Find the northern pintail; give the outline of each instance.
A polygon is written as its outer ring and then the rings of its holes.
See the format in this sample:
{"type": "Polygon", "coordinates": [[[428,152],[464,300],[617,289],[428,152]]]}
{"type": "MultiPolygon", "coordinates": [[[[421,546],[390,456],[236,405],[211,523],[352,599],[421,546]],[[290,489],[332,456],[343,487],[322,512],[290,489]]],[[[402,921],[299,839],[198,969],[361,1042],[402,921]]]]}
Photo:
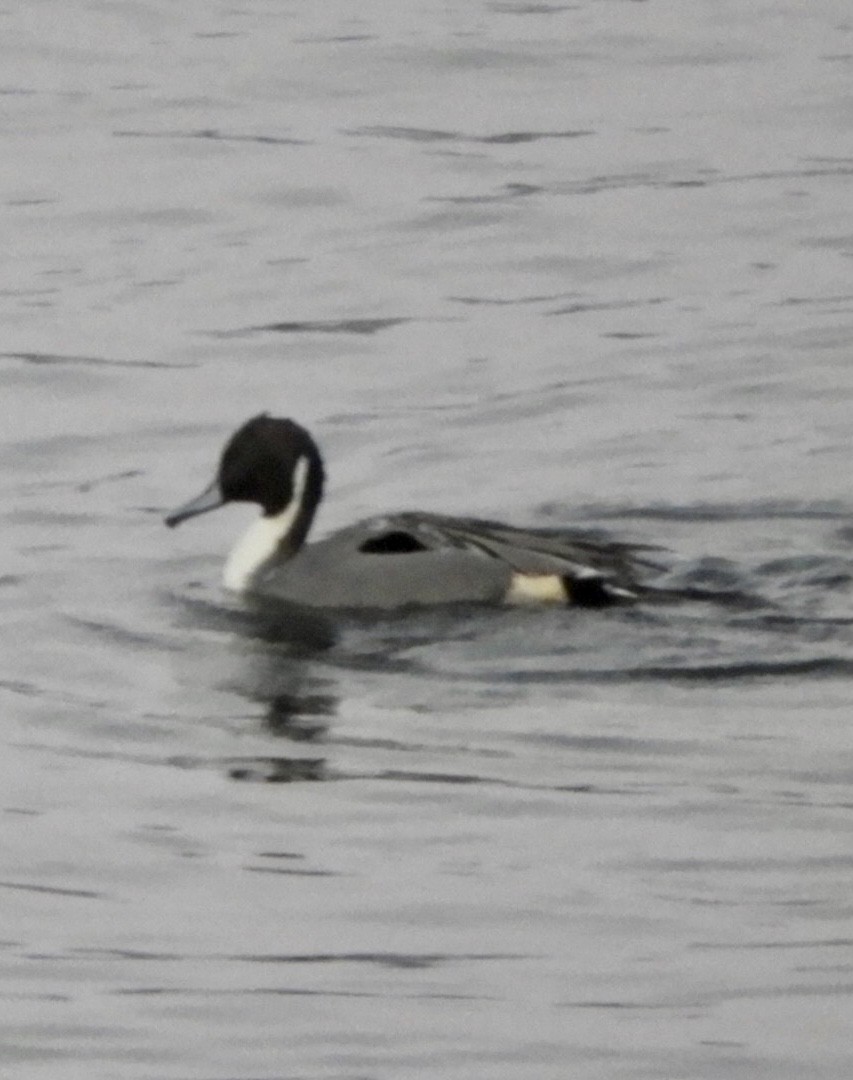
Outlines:
{"type": "Polygon", "coordinates": [[[252,593],[317,607],[389,609],[460,602],[489,603],[571,603],[595,607],[635,599],[646,591],[639,581],[644,570],[661,569],[641,555],[642,546],[605,541],[586,534],[547,529],[524,529],[488,521],[420,512],[406,512],[368,518],[312,544],[304,544],[323,492],[324,472],[321,455],[309,431],[292,420],[260,414],[241,426],[224,447],[216,478],[198,497],[176,510],[164,520],[170,526],[233,501],[259,503],[262,513],[233,549],[225,564],[224,585],[232,591],[252,593]]]}

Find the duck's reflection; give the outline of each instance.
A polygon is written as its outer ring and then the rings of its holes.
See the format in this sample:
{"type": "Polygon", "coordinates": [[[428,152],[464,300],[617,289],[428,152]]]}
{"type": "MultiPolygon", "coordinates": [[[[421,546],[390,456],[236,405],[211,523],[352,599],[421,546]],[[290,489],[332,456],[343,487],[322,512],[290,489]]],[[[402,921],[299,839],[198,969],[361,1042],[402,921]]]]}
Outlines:
{"type": "Polygon", "coordinates": [[[299,742],[315,742],[321,739],[328,730],[330,724],[321,718],[334,716],[338,700],[330,694],[298,693],[287,692],[277,694],[269,701],[265,721],[266,728],[273,734],[299,742]]]}
{"type": "MultiPolygon", "coordinates": [[[[184,683],[191,667],[194,677],[190,681],[204,680],[210,690],[238,696],[251,705],[251,713],[257,716],[260,706],[260,731],[295,744],[314,744],[323,741],[340,704],[335,681],[327,665],[320,666],[315,661],[335,645],[339,636],[333,619],[314,610],[261,597],[247,597],[233,603],[229,597],[183,597],[179,598],[184,619],[196,630],[210,631],[218,641],[213,651],[207,638],[202,651],[191,647],[181,653],[184,683]]],[[[294,744],[295,755],[256,755],[218,759],[228,776],[236,780],[273,783],[327,780],[325,758],[299,756],[294,744]]]]}
{"type": "Polygon", "coordinates": [[[318,610],[261,596],[253,596],[244,599],[240,609],[244,619],[244,635],[287,649],[289,657],[309,657],[328,650],[336,644],[338,637],[336,626],[332,619],[318,610]]]}
{"type": "MultiPolygon", "coordinates": [[[[246,602],[244,608],[247,633],[241,634],[242,640],[253,639],[254,645],[247,657],[246,678],[242,690],[245,696],[264,707],[263,726],[272,735],[300,743],[314,743],[323,739],[337,710],[339,699],[331,690],[334,684],[327,672],[320,674],[312,660],[332,647],[337,639],[336,627],[329,618],[313,610],[257,597],[246,602]]],[[[319,762],[294,761],[283,771],[288,775],[279,775],[283,759],[276,759],[275,775],[268,779],[279,781],[286,779],[319,779],[318,770],[319,762]]]]}
{"type": "MultiPolygon", "coordinates": [[[[311,656],[330,647],[331,640],[312,618],[306,623],[300,618],[273,612],[265,604],[254,636],[261,639],[262,645],[253,649],[246,667],[245,696],[263,707],[262,727],[275,737],[295,743],[318,743],[325,738],[339,702],[336,696],[328,692],[333,682],[327,675],[320,675],[311,665],[311,656]],[[298,632],[294,649],[294,634],[298,632]]],[[[328,780],[326,758],[277,755],[230,760],[226,774],[232,779],[246,782],[281,783],[328,780]]]]}
{"type": "Polygon", "coordinates": [[[260,641],[279,647],[279,652],[293,657],[312,656],[323,652],[336,645],[338,634],[334,621],[318,610],[287,602],[279,601],[260,596],[234,597],[227,593],[212,599],[202,595],[171,595],[167,600],[181,610],[180,622],[193,628],[234,635],[239,642],[260,641]]]}

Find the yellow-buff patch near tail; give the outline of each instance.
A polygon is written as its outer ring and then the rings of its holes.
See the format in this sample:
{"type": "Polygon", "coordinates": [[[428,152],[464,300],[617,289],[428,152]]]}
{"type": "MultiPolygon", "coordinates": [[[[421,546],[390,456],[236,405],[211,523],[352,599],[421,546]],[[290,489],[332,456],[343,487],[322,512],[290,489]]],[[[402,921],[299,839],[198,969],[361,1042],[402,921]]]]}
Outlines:
{"type": "Polygon", "coordinates": [[[516,572],[512,577],[509,588],[504,599],[509,604],[566,603],[570,601],[570,595],[566,583],[560,575],[552,574],[527,574],[516,572]]]}

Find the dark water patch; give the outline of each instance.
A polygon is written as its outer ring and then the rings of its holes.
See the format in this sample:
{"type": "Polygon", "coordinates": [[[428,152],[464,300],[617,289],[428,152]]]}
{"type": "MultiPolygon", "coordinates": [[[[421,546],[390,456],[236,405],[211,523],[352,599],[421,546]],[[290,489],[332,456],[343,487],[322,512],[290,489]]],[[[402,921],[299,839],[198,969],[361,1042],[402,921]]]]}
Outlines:
{"type": "MultiPolygon", "coordinates": [[[[421,214],[407,222],[405,226],[410,232],[424,234],[431,236],[453,232],[467,232],[473,229],[492,229],[504,220],[503,208],[496,205],[492,210],[476,204],[481,203],[503,203],[513,196],[502,194],[498,196],[480,197],[462,197],[451,199],[432,199],[428,201],[443,203],[440,210],[421,214]],[[448,205],[455,202],[462,205],[448,205]]],[[[433,317],[430,322],[463,322],[459,317],[433,317]]]]}
{"type": "Polygon", "coordinates": [[[21,308],[53,308],[56,301],[52,298],[58,298],[61,292],[61,288],[46,288],[0,289],[0,297],[18,299],[22,301],[21,308]]]}
{"type": "Polygon", "coordinates": [[[427,129],[391,126],[369,126],[355,129],[347,129],[344,133],[356,136],[373,136],[419,142],[429,142],[452,141],[460,138],[459,133],[438,129],[427,129]]]}
{"type": "Polygon", "coordinates": [[[748,623],[740,627],[741,614],[720,622],[711,609],[704,618],[698,613],[678,619],[651,616],[643,611],[619,611],[606,616],[566,612],[539,612],[543,625],[538,629],[522,621],[515,630],[509,623],[483,624],[477,637],[449,634],[416,644],[355,642],[350,651],[338,650],[317,662],[336,672],[371,672],[383,677],[397,675],[439,680],[443,689],[487,685],[523,693],[525,687],[555,685],[629,685],[633,683],[718,684],[787,679],[816,680],[846,678],[853,674],[853,661],[842,633],[849,627],[795,626],[775,642],[776,629],[748,623]],[[808,650],[805,655],[791,651],[791,634],[801,639],[794,644],[808,650]],[[403,659],[393,654],[396,647],[417,654],[403,659]],[[815,646],[828,643],[833,647],[815,655],[815,646]],[[696,656],[714,658],[696,662],[696,656]]]}
{"type": "Polygon", "coordinates": [[[798,246],[807,249],[821,249],[835,251],[839,251],[844,254],[853,254],[853,234],[838,236],[822,236],[810,238],[806,238],[799,241],[798,246]]]}
{"type": "MultiPolygon", "coordinates": [[[[218,988],[186,987],[180,988],[160,986],[156,987],[138,987],[109,989],[108,993],[115,996],[146,996],[208,998],[281,996],[344,999],[414,1000],[479,1001],[504,1000],[491,996],[473,994],[440,992],[407,992],[397,989],[387,992],[334,990],[285,987],[253,987],[226,989],[218,988]]],[[[287,1080],[302,1080],[294,1077],[287,1080]]]]}
{"type": "MultiPolygon", "coordinates": [[[[216,760],[182,757],[171,762],[183,768],[208,768],[212,766],[225,766],[230,779],[259,783],[336,782],[368,781],[372,783],[419,784],[447,787],[492,787],[522,792],[562,794],[631,795],[637,794],[629,787],[604,786],[587,783],[571,784],[532,783],[483,774],[409,769],[353,770],[329,767],[326,759],[290,759],[275,757],[232,758],[216,760]]],[[[266,872],[302,875],[301,871],[281,870],[274,867],[245,867],[266,872]]],[[[347,740],[339,740],[344,746],[347,740]]]]}
{"type": "Polygon", "coordinates": [[[62,621],[78,629],[84,630],[100,638],[105,638],[112,643],[119,646],[130,646],[137,650],[143,648],[162,652],[164,641],[163,635],[146,633],[112,622],[84,618],[75,616],[62,615],[62,621]]]}
{"type": "Polygon", "coordinates": [[[853,300],[853,294],[839,294],[826,296],[822,295],[818,296],[790,296],[784,297],[777,301],[777,306],[783,307],[790,306],[814,306],[848,304],[853,300]]]}
{"type": "Polygon", "coordinates": [[[232,133],[224,133],[216,129],[153,131],[133,130],[114,130],[112,136],[122,138],[182,139],[190,139],[227,142],[244,142],[268,145],[302,146],[311,145],[311,141],[288,136],[278,136],[232,133]]]}
{"type": "Polygon", "coordinates": [[[470,305],[510,306],[537,303],[553,302],[566,299],[571,296],[577,296],[577,293],[563,293],[561,294],[549,294],[525,296],[510,298],[500,298],[465,296],[449,296],[445,299],[451,302],[470,305]]]}
{"type": "Polygon", "coordinates": [[[176,363],[152,360],[120,360],[94,356],[31,352],[0,352],[0,358],[13,359],[36,365],[59,365],[126,368],[183,369],[200,367],[195,363],[176,363]]]}
{"type": "Polygon", "coordinates": [[[638,1011],[668,1010],[673,1007],[669,1002],[663,1003],[631,1002],[612,1000],[596,1000],[582,1001],[564,1001],[555,1003],[555,1007],[567,1009],[589,1009],[611,1011],[615,1010],[638,1011]]]}
{"type": "Polygon", "coordinates": [[[377,35],[371,34],[349,34],[345,35],[316,35],[294,38],[294,42],[302,44],[345,44],[358,43],[377,40],[377,35]]]}
{"type": "Polygon", "coordinates": [[[38,695],[42,692],[40,687],[35,684],[21,680],[7,679],[0,679],[0,688],[8,691],[12,693],[24,696],[34,696],[38,695]]]}
{"type": "MultiPolygon", "coordinates": [[[[749,582],[743,567],[729,559],[717,556],[704,556],[675,567],[661,579],[655,581],[655,588],[662,587],[662,599],[687,600],[716,602],[724,606],[736,606],[741,603],[744,610],[762,606],[769,606],[768,602],[754,596],[747,591],[749,582]]],[[[653,590],[648,598],[652,601],[656,598],[653,590]]]]}
{"type": "Polygon", "coordinates": [[[626,173],[624,174],[594,176],[583,180],[567,181],[553,186],[551,190],[556,194],[578,195],[585,194],[595,194],[617,190],[664,186],[662,180],[653,174],[647,173],[626,173]]]}
{"type": "MultiPolygon", "coordinates": [[[[164,764],[181,767],[195,767],[195,761],[190,765],[184,765],[183,759],[175,758],[164,758],[158,754],[131,753],[112,749],[89,749],[71,746],[56,746],[26,742],[21,742],[13,745],[23,749],[37,750],[41,755],[49,755],[61,758],[76,759],[87,761],[115,762],[158,767],[164,764]]],[[[91,707],[96,710],[102,703],[92,702],[91,707]]],[[[171,719],[170,716],[162,719],[171,719]]]]}
{"type": "Polygon", "coordinates": [[[268,964],[291,964],[306,965],[349,964],[374,966],[392,970],[427,970],[459,963],[477,963],[498,961],[529,960],[534,958],[531,954],[519,953],[432,953],[355,952],[349,953],[242,954],[223,955],[222,959],[231,961],[268,964]]]}
{"type": "Polygon", "coordinates": [[[667,297],[653,297],[644,299],[609,301],[578,301],[544,313],[549,316],[569,315],[603,311],[619,311],[650,307],[670,302],[673,298],[667,297]]]}
{"type": "Polygon", "coordinates": [[[806,583],[824,588],[839,586],[849,583],[853,574],[853,562],[840,556],[812,555],[803,554],[779,559],[773,559],[754,567],[754,574],[776,577],[784,575],[801,579],[806,583]]]}
{"type": "Polygon", "coordinates": [[[726,683],[752,680],[794,678],[848,678],[853,676],[853,658],[829,656],[802,660],[762,661],[700,665],[672,665],[616,668],[524,671],[490,674],[489,679],[527,684],[566,683],[599,683],[604,685],[620,682],[726,683]]]}
{"type": "Polygon", "coordinates": [[[241,868],[247,872],[270,874],[282,876],[309,877],[345,877],[354,875],[347,874],[337,871],[306,869],[285,867],[259,866],[245,866],[241,868]]]}
{"type": "Polygon", "coordinates": [[[375,137],[424,143],[455,142],[466,144],[507,145],[524,144],[544,140],[572,139],[596,134],[595,130],[573,129],[551,131],[516,131],[502,132],[486,135],[473,135],[455,131],[436,129],[425,129],[402,126],[386,126],[378,125],[346,130],[346,134],[362,137],[375,137]]]}
{"type": "Polygon", "coordinates": [[[259,783],[286,783],[312,781],[324,781],[331,778],[324,758],[307,759],[272,756],[266,757],[229,759],[222,763],[226,768],[228,777],[236,781],[259,783]]]}
{"type": "Polygon", "coordinates": [[[610,332],[600,335],[604,338],[619,340],[637,340],[649,338],[656,338],[661,335],[654,333],[626,332],[610,332]]]}
{"type": "Polygon", "coordinates": [[[447,773],[427,771],[387,769],[373,774],[354,774],[340,779],[366,779],[382,781],[458,786],[478,786],[483,785],[528,792],[543,792],[575,795],[579,794],[614,795],[633,795],[632,790],[613,787],[603,787],[589,783],[577,784],[535,784],[519,782],[475,774],[447,773]]]}
{"type": "MultiPolygon", "coordinates": [[[[789,518],[797,520],[836,520],[853,518],[853,507],[837,501],[820,502],[785,500],[770,500],[747,503],[699,503],[686,505],[600,506],[589,504],[574,507],[575,516],[604,520],[613,519],[644,519],[683,522],[716,522],[772,520],[789,518]]],[[[567,507],[548,502],[542,506],[541,512],[548,516],[567,515],[567,507]]]]}
{"type": "MultiPolygon", "coordinates": [[[[150,986],[148,987],[137,987],[115,988],[108,991],[112,996],[133,997],[214,998],[258,996],[291,996],[302,997],[367,999],[386,998],[392,995],[379,992],[365,991],[324,990],[304,988],[264,987],[253,987],[226,989],[219,988],[150,986]]],[[[404,997],[413,995],[393,995],[404,997]]]]}
{"type": "Polygon", "coordinates": [[[427,970],[451,964],[535,959],[534,954],[497,952],[493,953],[404,953],[372,951],[368,952],[314,953],[206,953],[202,954],[146,951],[127,949],[108,949],[93,947],[81,947],[53,955],[52,959],[69,960],[79,957],[106,960],[150,962],[227,962],[280,965],[331,965],[348,964],[373,966],[393,970],[427,970]]]}
{"type": "Polygon", "coordinates": [[[848,948],[853,946],[853,938],[845,937],[833,937],[835,938],[752,942],[737,942],[733,943],[697,941],[691,944],[689,948],[706,951],[778,950],[808,949],[817,948],[848,948]]]}
{"type": "Polygon", "coordinates": [[[210,211],[186,205],[167,205],[160,208],[132,209],[125,207],[101,208],[81,211],[74,216],[79,225],[110,229],[127,229],[131,224],[164,230],[173,235],[175,230],[209,225],[216,220],[215,215],[210,211]]]}
{"type": "Polygon", "coordinates": [[[764,615],[739,619],[737,625],[741,628],[753,628],[782,633],[805,633],[812,640],[822,640],[832,637],[835,630],[853,627],[853,616],[845,617],[794,615],[779,613],[769,613],[764,615]]]}
{"type": "MultiPolygon", "coordinates": [[[[777,987],[760,986],[729,990],[708,996],[708,1003],[735,1000],[768,1000],[792,997],[848,997],[853,995],[853,983],[832,982],[821,985],[793,983],[777,987]]],[[[835,1080],[835,1076],[829,1079],[835,1080]]]]}
{"type": "MultiPolygon", "coordinates": [[[[220,768],[229,761],[238,759],[210,759],[188,754],[164,755],[159,751],[148,753],[111,749],[90,749],[78,746],[57,746],[41,744],[33,742],[19,742],[11,745],[21,749],[36,750],[39,754],[81,761],[111,762],[159,768],[163,766],[184,770],[208,769],[212,767],[220,768]]],[[[161,721],[164,726],[169,723],[174,724],[174,713],[159,715],[148,714],[143,718],[147,721],[161,721]]],[[[148,831],[155,832],[167,831],[165,826],[157,828],[152,826],[148,831]]],[[[93,702],[92,708],[101,708],[101,703],[93,702]]]]}
{"type": "MultiPolygon", "coordinates": [[[[441,76],[448,71],[452,74],[474,72],[479,76],[480,72],[502,73],[506,79],[519,79],[524,69],[539,72],[543,64],[542,52],[534,46],[524,49],[516,42],[508,43],[504,46],[483,46],[434,48],[428,53],[421,53],[424,60],[431,59],[433,68],[441,76]]],[[[591,58],[594,54],[578,51],[564,53],[564,61],[580,61],[591,58]]]]}
{"type": "Polygon", "coordinates": [[[540,193],[544,189],[537,185],[525,183],[510,183],[503,185],[496,193],[486,194],[451,196],[429,196],[424,200],[429,202],[459,205],[474,205],[499,203],[540,193]]]}
{"type": "Polygon", "coordinates": [[[5,889],[76,898],[93,899],[106,899],[105,894],[90,890],[78,889],[56,886],[51,886],[29,883],[0,881],[0,887],[5,889]]]}
{"type": "MultiPolygon", "coordinates": [[[[306,781],[347,781],[360,780],[434,784],[460,786],[487,784],[528,790],[539,789],[539,785],[519,784],[483,775],[427,771],[388,769],[375,772],[349,771],[328,768],[327,759],[295,759],[276,757],[258,757],[250,759],[227,759],[228,775],[231,779],[264,783],[286,783],[306,781]]],[[[542,789],[551,790],[542,785],[542,789]]]]}
{"type": "MultiPolygon", "coordinates": [[[[74,1000],[70,994],[55,992],[0,992],[0,1000],[13,1002],[18,1001],[59,1002],[66,1003],[74,1000]]],[[[11,1044],[8,1039],[4,1039],[3,1054],[8,1061],[7,1055],[10,1051],[18,1060],[22,1060],[22,1050],[25,1054],[24,1048],[11,1044]]],[[[41,1059],[49,1059],[54,1058],[67,1060],[67,1052],[63,1051],[50,1052],[40,1048],[37,1055],[41,1059]]],[[[36,1056],[34,1051],[28,1051],[32,1056],[36,1056]]]]}
{"type": "Polygon", "coordinates": [[[512,145],[523,143],[529,143],[544,140],[571,139],[595,135],[596,131],[583,129],[549,132],[508,132],[488,136],[472,137],[471,141],[487,144],[512,145]]]}
{"type": "Polygon", "coordinates": [[[571,195],[592,194],[617,190],[648,188],[681,190],[690,187],[700,189],[725,185],[759,183],[764,184],[770,181],[790,181],[839,177],[853,175],[853,161],[840,160],[793,169],[729,175],[725,175],[715,170],[704,169],[692,176],[662,176],[658,174],[643,172],[595,176],[587,179],[558,183],[548,189],[555,194],[571,195]]]}
{"type": "Polygon", "coordinates": [[[652,755],[656,757],[663,756],[679,756],[692,754],[703,745],[693,739],[680,741],[651,738],[637,738],[626,736],[573,735],[553,733],[519,735],[518,739],[526,745],[534,745],[538,744],[583,752],[652,755]]]}
{"type": "Polygon", "coordinates": [[[397,770],[385,770],[369,777],[373,779],[425,783],[432,784],[465,785],[481,784],[490,782],[484,777],[474,774],[447,773],[427,771],[397,770]]]}
{"type": "Polygon", "coordinates": [[[362,336],[371,336],[381,331],[411,322],[412,317],[390,317],[386,318],[364,318],[337,320],[308,320],[288,321],[257,325],[231,331],[213,331],[212,335],[218,337],[236,337],[254,333],[267,332],[290,334],[310,333],[329,334],[352,334],[362,336]]]}
{"type": "MultiPolygon", "coordinates": [[[[468,743],[425,742],[405,741],[398,739],[372,737],[334,736],[325,741],[328,746],[380,750],[396,753],[414,754],[419,753],[439,753],[463,756],[471,751],[471,747],[468,743]]],[[[515,755],[507,751],[485,747],[478,747],[476,755],[480,758],[507,760],[515,755]]]]}
{"type": "Polygon", "coordinates": [[[565,4],[532,3],[525,0],[515,3],[496,0],[486,5],[487,9],[500,14],[535,15],[550,15],[557,14],[567,11],[582,10],[581,5],[565,4]]]}
{"type": "Polygon", "coordinates": [[[828,869],[853,869],[853,855],[818,855],[812,856],[800,854],[792,858],[772,857],[751,854],[742,858],[695,858],[672,859],[662,858],[653,858],[630,864],[640,868],[658,870],[667,873],[693,873],[698,871],[731,872],[789,871],[794,870],[801,874],[809,870],[828,869]]]}
{"type": "Polygon", "coordinates": [[[88,493],[95,490],[103,485],[137,478],[145,475],[144,470],[138,469],[129,469],[118,472],[107,474],[88,481],[85,481],[78,484],[76,490],[82,493],[88,493]]]}
{"type": "Polygon", "coordinates": [[[75,961],[81,957],[88,959],[151,962],[182,962],[192,959],[200,959],[189,954],[166,951],[150,951],[127,948],[103,948],[82,946],[71,948],[65,951],[50,953],[41,953],[39,958],[57,961],[75,961]]]}

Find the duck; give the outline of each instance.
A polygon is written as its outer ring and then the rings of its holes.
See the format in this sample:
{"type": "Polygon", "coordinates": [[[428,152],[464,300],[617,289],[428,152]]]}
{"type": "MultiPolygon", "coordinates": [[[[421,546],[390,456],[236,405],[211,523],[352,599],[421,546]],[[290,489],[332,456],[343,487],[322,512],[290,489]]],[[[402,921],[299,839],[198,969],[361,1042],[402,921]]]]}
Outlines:
{"type": "Polygon", "coordinates": [[[309,431],[294,420],[262,413],[247,421],[226,441],[213,482],[200,494],[164,518],[169,528],[231,502],[257,503],[261,512],[232,550],[225,563],[223,581],[226,590],[316,608],[388,610],[447,604],[571,605],[599,607],[636,602],[646,591],[642,576],[661,567],[647,556],[651,546],[616,542],[576,530],[518,527],[487,520],[418,511],[405,511],[367,518],[310,544],[306,542],[324,490],[325,470],[320,450],[309,431]]]}

